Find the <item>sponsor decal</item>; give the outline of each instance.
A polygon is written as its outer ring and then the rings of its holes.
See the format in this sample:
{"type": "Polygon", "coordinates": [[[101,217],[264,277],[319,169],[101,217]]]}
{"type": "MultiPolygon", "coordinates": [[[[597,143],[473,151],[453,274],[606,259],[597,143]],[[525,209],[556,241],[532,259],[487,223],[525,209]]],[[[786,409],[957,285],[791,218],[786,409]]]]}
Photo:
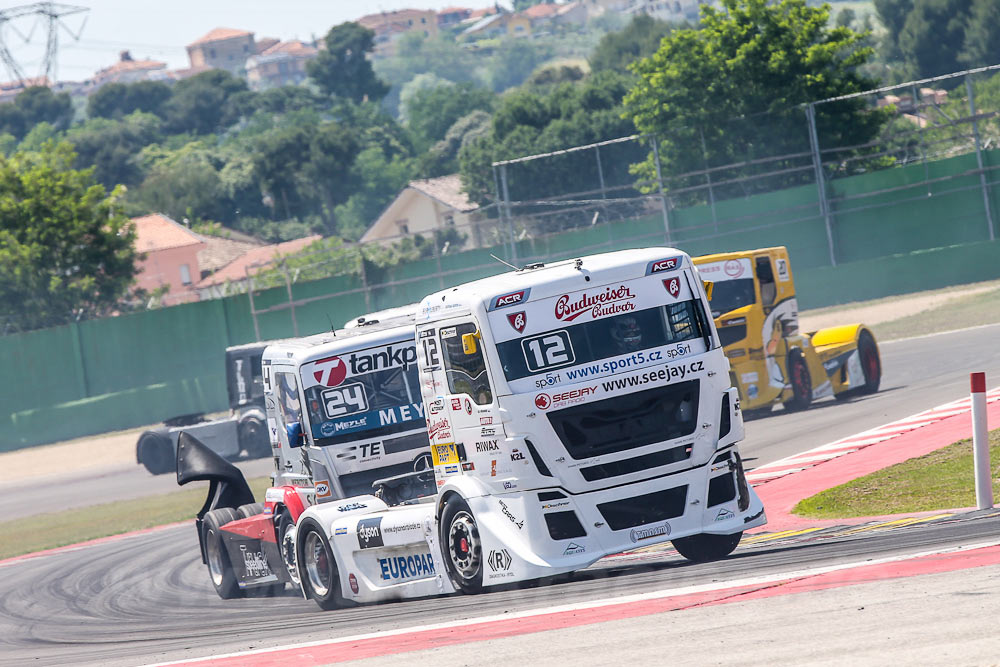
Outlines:
{"type": "Polygon", "coordinates": [[[465,412],[469,415],[473,414],[472,413],[472,404],[470,399],[466,398],[465,401],[465,412]]]}
{"type": "Polygon", "coordinates": [[[357,579],[354,573],[349,573],[349,583],[351,590],[354,594],[359,594],[359,587],[357,579]]]}
{"type": "Polygon", "coordinates": [[[480,419],[480,424],[481,426],[488,425],[492,425],[493,423],[493,417],[491,416],[481,416],[480,419]]]}
{"type": "Polygon", "coordinates": [[[526,325],[526,314],[524,310],[516,313],[511,313],[507,315],[507,319],[512,328],[520,334],[524,332],[526,325]]]}
{"type": "Polygon", "coordinates": [[[355,510],[368,508],[366,504],[357,502],[354,502],[343,505],[338,506],[338,511],[343,512],[353,511],[355,510]]]}
{"type": "MultiPolygon", "coordinates": [[[[268,488],[265,492],[265,503],[271,503],[282,502],[284,498],[284,494],[282,490],[277,488],[268,488]]],[[[318,481],[317,486],[317,494],[318,492],[319,483],[318,481]]]]}
{"type": "Polygon", "coordinates": [[[488,312],[502,308],[513,306],[527,301],[530,293],[530,288],[519,291],[500,295],[491,300],[488,312]]]}
{"type": "Polygon", "coordinates": [[[630,288],[621,284],[618,288],[606,287],[604,292],[592,295],[584,294],[572,302],[570,295],[561,295],[556,302],[554,312],[556,318],[562,321],[571,321],[588,312],[595,318],[635,311],[635,304],[631,302],[635,297],[630,288]]]}
{"type": "Polygon", "coordinates": [[[398,556],[378,559],[381,577],[385,581],[400,580],[433,575],[435,572],[433,559],[429,553],[406,556],[398,556]]]}
{"type": "Polygon", "coordinates": [[[543,510],[561,508],[560,507],[568,506],[570,504],[569,501],[561,501],[559,502],[544,504],[541,507],[543,510]]]}
{"type": "Polygon", "coordinates": [[[249,551],[246,544],[241,544],[240,547],[242,554],[246,573],[248,577],[259,578],[271,576],[272,573],[262,551],[249,551]]]}
{"type": "Polygon", "coordinates": [[[447,328],[441,328],[441,338],[455,338],[457,331],[457,327],[449,327],[447,328]]]}
{"type": "Polygon", "coordinates": [[[521,453],[518,449],[514,448],[511,452],[511,461],[524,461],[525,457],[523,453],[521,453]]]}
{"type": "Polygon", "coordinates": [[[497,461],[495,460],[491,460],[491,472],[490,476],[495,477],[497,473],[497,461]]]}
{"type": "Polygon", "coordinates": [[[475,470],[475,466],[474,462],[464,462],[463,461],[462,466],[463,471],[473,471],[475,470]]]}
{"type": "Polygon", "coordinates": [[[505,572],[510,570],[512,563],[512,557],[507,549],[500,549],[498,550],[491,550],[487,558],[487,563],[491,571],[496,572],[505,572]]]}
{"type": "Polygon", "coordinates": [[[735,514],[731,510],[725,509],[720,509],[715,519],[716,522],[729,520],[735,517],[735,514]]]}
{"type": "Polygon", "coordinates": [[[439,414],[444,408],[444,399],[439,397],[429,403],[429,411],[431,415],[439,414]]]}
{"type": "Polygon", "coordinates": [[[753,383],[759,381],[758,372],[747,372],[740,375],[740,381],[743,383],[753,383]]]}
{"type": "Polygon", "coordinates": [[[429,338],[433,338],[435,334],[435,329],[431,328],[421,330],[418,334],[418,338],[421,339],[429,338]]]}
{"type": "Polygon", "coordinates": [[[365,549],[384,546],[382,538],[381,525],[382,517],[374,517],[360,520],[357,525],[357,536],[360,549],[365,549]]]}
{"type": "Polygon", "coordinates": [[[664,286],[670,295],[675,298],[679,295],[681,289],[681,285],[680,280],[676,277],[668,279],[662,281],[664,286]]]}
{"type": "Polygon", "coordinates": [[[347,365],[338,355],[313,362],[313,375],[317,383],[323,385],[331,387],[337,386],[343,382],[347,375],[347,365]]]}
{"type": "Polygon", "coordinates": [[[583,399],[596,393],[596,386],[591,386],[555,394],[551,395],[542,393],[536,396],[535,401],[535,405],[540,409],[548,409],[554,407],[561,407],[581,402],[583,399]]]}
{"type": "Polygon", "coordinates": [[[342,535],[346,535],[348,532],[348,530],[346,526],[344,527],[339,527],[335,529],[334,534],[336,536],[342,535]]]}
{"type": "Polygon", "coordinates": [[[498,500],[502,512],[513,524],[519,528],[519,530],[523,529],[524,521],[522,520],[518,520],[514,514],[510,510],[506,504],[503,500],[498,500]]]}
{"type": "Polygon", "coordinates": [[[665,523],[661,525],[641,528],[635,528],[630,531],[629,535],[631,542],[636,543],[643,540],[661,536],[669,536],[671,531],[669,523],[665,523]]]}
{"type": "Polygon", "coordinates": [[[778,278],[781,282],[787,282],[790,278],[787,260],[783,258],[777,258],[775,261],[776,271],[778,278]]]}
{"type": "Polygon", "coordinates": [[[319,498],[326,498],[332,495],[330,484],[328,480],[320,480],[316,482],[315,487],[316,496],[319,498]]]}
{"type": "Polygon", "coordinates": [[[586,552],[584,545],[579,545],[571,541],[564,551],[562,555],[572,555],[586,552]]]}
{"type": "Polygon", "coordinates": [[[496,429],[491,427],[487,428],[481,428],[481,437],[487,437],[492,436],[496,434],[496,429]]]}
{"type": "Polygon", "coordinates": [[[758,396],[759,392],[758,388],[756,384],[750,384],[747,389],[747,394],[749,398],[754,399],[758,396]]]}
{"type": "Polygon", "coordinates": [[[743,275],[744,271],[744,266],[739,260],[731,259],[725,262],[723,269],[726,275],[731,278],[737,278],[743,275]]]}
{"type": "Polygon", "coordinates": [[[497,440],[490,440],[486,441],[480,441],[475,443],[475,448],[477,453],[486,453],[500,450],[497,440]]]}
{"type": "Polygon", "coordinates": [[[457,398],[451,398],[451,410],[458,411],[462,409],[461,399],[457,398]]]}
{"type": "Polygon", "coordinates": [[[505,490],[509,490],[516,489],[518,485],[514,482],[508,481],[504,481],[503,483],[503,487],[505,490]]]}
{"type": "Polygon", "coordinates": [[[704,370],[704,361],[693,361],[687,364],[672,366],[665,366],[655,371],[650,371],[609,381],[603,382],[602,387],[605,391],[612,392],[619,391],[654,382],[680,380],[704,370]]]}
{"type": "Polygon", "coordinates": [[[647,266],[645,275],[648,276],[657,273],[675,270],[681,265],[682,257],[676,256],[650,262],[647,266]]]}
{"type": "Polygon", "coordinates": [[[432,421],[428,426],[428,436],[433,440],[452,440],[450,424],[447,418],[443,418],[436,421],[432,421]]]}
{"type": "Polygon", "coordinates": [[[457,448],[454,443],[448,443],[446,444],[437,444],[431,446],[432,459],[434,466],[450,465],[459,463],[457,448]]]}
{"type": "Polygon", "coordinates": [[[534,400],[536,407],[543,410],[548,409],[551,405],[552,401],[550,396],[545,393],[541,393],[536,396],[534,400]]]}
{"type": "Polygon", "coordinates": [[[448,465],[444,467],[443,472],[445,474],[457,474],[459,471],[459,466],[455,465],[448,465]]]}

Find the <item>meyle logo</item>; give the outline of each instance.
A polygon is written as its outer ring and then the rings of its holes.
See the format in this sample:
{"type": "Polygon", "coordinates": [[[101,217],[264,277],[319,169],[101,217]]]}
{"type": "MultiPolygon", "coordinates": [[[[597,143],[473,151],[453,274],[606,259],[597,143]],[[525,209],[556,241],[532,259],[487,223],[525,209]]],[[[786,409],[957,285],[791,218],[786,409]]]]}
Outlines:
{"type": "Polygon", "coordinates": [[[643,540],[659,536],[670,536],[670,527],[668,523],[664,523],[663,525],[643,528],[632,529],[629,535],[631,542],[636,543],[643,540]]]}
{"type": "Polygon", "coordinates": [[[616,288],[606,287],[604,292],[592,295],[584,294],[572,302],[570,295],[561,295],[556,302],[554,312],[556,318],[565,321],[572,321],[585,313],[590,312],[595,319],[604,316],[623,313],[635,310],[635,304],[630,302],[636,297],[626,285],[621,285],[616,288]]]}
{"type": "Polygon", "coordinates": [[[488,310],[494,310],[519,304],[526,301],[530,293],[530,288],[502,295],[495,297],[488,310]]]}
{"type": "Polygon", "coordinates": [[[647,265],[646,276],[661,272],[675,270],[680,266],[681,261],[681,257],[672,257],[651,262],[647,265]]]}

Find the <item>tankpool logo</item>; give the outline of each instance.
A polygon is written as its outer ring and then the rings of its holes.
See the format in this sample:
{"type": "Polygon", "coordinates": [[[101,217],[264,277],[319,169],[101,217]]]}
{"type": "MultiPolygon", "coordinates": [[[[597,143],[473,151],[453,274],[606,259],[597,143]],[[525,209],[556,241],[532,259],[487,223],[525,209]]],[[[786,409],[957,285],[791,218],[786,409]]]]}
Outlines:
{"type": "Polygon", "coordinates": [[[433,575],[435,571],[433,559],[429,553],[406,556],[400,556],[378,559],[381,573],[381,578],[385,581],[408,579],[433,575]]]}
{"type": "Polygon", "coordinates": [[[314,366],[313,375],[317,383],[330,387],[334,387],[340,385],[346,377],[347,373],[347,366],[343,360],[338,356],[334,356],[314,362],[314,366]]]}

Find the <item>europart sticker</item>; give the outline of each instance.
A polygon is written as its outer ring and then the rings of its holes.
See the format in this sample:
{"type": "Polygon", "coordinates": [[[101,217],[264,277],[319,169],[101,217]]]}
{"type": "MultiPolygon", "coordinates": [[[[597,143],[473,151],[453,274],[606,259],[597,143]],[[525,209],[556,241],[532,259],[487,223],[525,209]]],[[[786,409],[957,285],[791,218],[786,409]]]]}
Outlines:
{"type": "Polygon", "coordinates": [[[526,302],[530,294],[530,288],[497,296],[492,299],[487,311],[493,311],[498,309],[517,305],[526,302]]]}

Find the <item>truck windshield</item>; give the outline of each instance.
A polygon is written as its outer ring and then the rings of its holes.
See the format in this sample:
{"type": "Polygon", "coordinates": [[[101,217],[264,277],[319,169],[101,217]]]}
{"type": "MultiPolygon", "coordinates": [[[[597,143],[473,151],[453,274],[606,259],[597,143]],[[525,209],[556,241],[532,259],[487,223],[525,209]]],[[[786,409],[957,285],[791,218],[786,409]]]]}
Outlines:
{"type": "Polygon", "coordinates": [[[337,386],[330,387],[321,385],[309,387],[305,390],[305,395],[312,433],[317,445],[322,446],[356,440],[367,431],[379,429],[379,436],[424,427],[424,420],[416,364],[407,369],[393,368],[350,377],[337,386]]]}
{"type": "Polygon", "coordinates": [[[712,316],[716,317],[741,307],[755,303],[755,287],[753,278],[726,280],[714,282],[710,304],[712,311],[712,316]]]}
{"type": "Polygon", "coordinates": [[[498,353],[506,378],[510,381],[560,368],[587,363],[672,344],[701,339],[705,336],[706,327],[698,300],[689,300],[564,327],[528,337],[511,340],[497,345],[498,353]]]}

